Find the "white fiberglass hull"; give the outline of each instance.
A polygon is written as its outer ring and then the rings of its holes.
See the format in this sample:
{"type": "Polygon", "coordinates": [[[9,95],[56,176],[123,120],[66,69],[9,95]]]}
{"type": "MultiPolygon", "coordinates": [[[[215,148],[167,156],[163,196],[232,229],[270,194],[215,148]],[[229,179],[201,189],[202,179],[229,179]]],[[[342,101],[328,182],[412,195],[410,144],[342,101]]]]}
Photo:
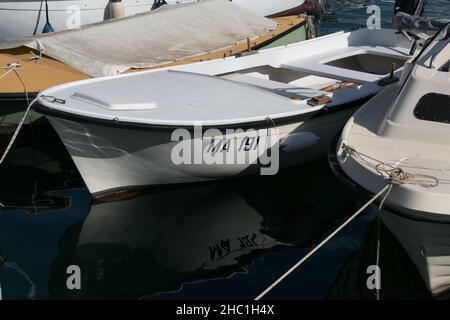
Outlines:
{"type": "MultiPolygon", "coordinates": [[[[0,1],[0,39],[20,37],[28,36],[41,33],[46,23],[46,14],[45,1],[36,0],[34,1],[0,1]]],[[[111,10],[109,4],[110,0],[67,0],[48,0],[49,12],[49,20],[51,25],[55,31],[62,31],[68,29],[73,29],[88,24],[100,22],[111,17],[111,10]]],[[[127,16],[149,11],[153,4],[153,0],[126,0],[121,2],[123,2],[125,14],[127,16]]]]}
{"type": "MultiPolygon", "coordinates": [[[[295,9],[300,9],[305,2],[305,0],[246,0],[232,0],[233,3],[240,6],[249,11],[261,16],[275,16],[281,13],[287,12],[294,15],[295,9]]],[[[165,0],[169,4],[173,4],[191,2],[198,0],[165,0]]]]}
{"type": "Polygon", "coordinates": [[[192,158],[195,153],[200,155],[200,163],[187,163],[175,164],[172,160],[173,149],[178,145],[179,141],[171,141],[172,130],[134,128],[122,128],[92,123],[84,123],[48,116],[49,120],[61,138],[94,198],[104,197],[122,191],[154,185],[173,184],[217,180],[236,176],[254,174],[277,174],[277,169],[307,162],[324,156],[330,143],[357,107],[356,106],[327,115],[310,118],[305,122],[300,121],[277,127],[279,135],[275,135],[271,123],[266,129],[256,130],[259,140],[258,145],[260,149],[256,151],[255,135],[244,129],[245,133],[220,137],[216,137],[215,146],[222,139],[223,144],[218,146],[214,155],[219,157],[231,152],[234,145],[238,151],[236,158],[248,156],[244,163],[237,164],[231,160],[215,163],[207,163],[207,156],[213,154],[210,138],[196,139],[200,144],[193,143],[192,158]],[[273,144],[275,150],[277,141],[282,141],[278,155],[268,156],[264,160],[256,155],[266,152],[268,146],[273,144]],[[226,141],[232,142],[228,151],[222,151],[226,141]],[[267,165],[261,165],[262,160],[267,165]]]}

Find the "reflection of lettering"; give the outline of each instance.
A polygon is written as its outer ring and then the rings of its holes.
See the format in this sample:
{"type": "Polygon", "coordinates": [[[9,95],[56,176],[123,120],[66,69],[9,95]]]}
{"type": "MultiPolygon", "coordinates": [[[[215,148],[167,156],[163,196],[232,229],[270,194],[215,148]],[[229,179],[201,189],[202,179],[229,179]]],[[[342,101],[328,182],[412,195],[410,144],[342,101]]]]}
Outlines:
{"type": "Polygon", "coordinates": [[[209,246],[210,256],[210,260],[215,260],[217,255],[217,258],[222,258],[227,255],[231,252],[231,247],[230,240],[228,239],[226,240],[221,240],[220,243],[213,246],[209,246]]]}
{"type": "Polygon", "coordinates": [[[248,235],[241,237],[237,237],[237,239],[240,243],[240,247],[242,248],[249,247],[253,247],[258,245],[255,240],[257,236],[255,233],[253,233],[251,238],[249,238],[249,235],[248,235]]]}
{"type": "Polygon", "coordinates": [[[227,253],[227,254],[231,252],[231,248],[230,241],[228,238],[226,241],[222,240],[220,241],[220,245],[227,253]]]}
{"type": "MultiPolygon", "coordinates": [[[[211,260],[221,259],[225,257],[232,252],[231,242],[229,238],[225,240],[220,240],[219,243],[208,247],[210,255],[211,260]]],[[[239,237],[236,237],[239,243],[239,249],[258,246],[257,240],[257,234],[253,233],[252,234],[239,237]]]]}

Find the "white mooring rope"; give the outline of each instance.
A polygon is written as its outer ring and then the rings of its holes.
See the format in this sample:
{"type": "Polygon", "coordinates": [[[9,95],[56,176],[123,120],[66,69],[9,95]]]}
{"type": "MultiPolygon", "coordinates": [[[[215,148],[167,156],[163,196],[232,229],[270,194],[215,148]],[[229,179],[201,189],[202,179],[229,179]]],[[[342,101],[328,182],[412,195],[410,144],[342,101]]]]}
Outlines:
{"type": "Polygon", "coordinates": [[[362,212],[377,199],[382,195],[389,189],[390,185],[386,185],[384,188],[373,197],[363,206],[349,218],[332,233],[327,237],[318,245],[315,247],[306,255],[298,262],[279,278],[259,295],[254,300],[260,300],[276,286],[281,282],[290,274],[296,269],[300,266],[309,258],[324,245],[340,231],[359,215],[362,212]]]}
{"type": "MultiPolygon", "coordinates": [[[[36,286],[35,284],[27,273],[20,267],[19,267],[17,263],[12,261],[9,261],[4,257],[0,255],[0,267],[9,268],[14,270],[19,274],[29,283],[30,287],[27,296],[30,300],[35,300],[36,298],[36,286]]],[[[2,296],[1,287],[0,288],[0,300],[2,300],[2,296]]]]}
{"type": "Polygon", "coordinates": [[[23,87],[26,98],[27,103],[27,107],[24,114],[17,127],[10,141],[2,155],[0,159],[0,165],[2,164],[8,154],[18,135],[29,112],[32,105],[32,103],[30,103],[28,91],[24,82],[20,75],[16,69],[21,65],[18,63],[14,64],[12,64],[7,67],[8,71],[3,74],[0,78],[4,76],[10,72],[14,72],[18,78],[21,83],[23,87]]]}
{"type": "MultiPolygon", "coordinates": [[[[327,237],[285,273],[259,295],[254,300],[260,300],[276,286],[280,283],[290,274],[301,265],[331,239],[377,199],[384,195],[380,203],[379,210],[381,210],[382,206],[392,190],[393,187],[398,185],[411,184],[418,185],[425,188],[435,187],[438,186],[440,181],[434,176],[422,174],[412,174],[405,171],[403,169],[381,161],[357,151],[353,148],[343,144],[342,147],[343,151],[342,155],[344,159],[352,155],[356,157],[365,164],[374,169],[381,175],[386,178],[387,185],[384,187],[363,206],[327,237]]],[[[379,248],[378,246],[377,251],[377,265],[379,262],[379,248]]],[[[379,299],[379,292],[377,292],[377,299],[379,299]]]]}

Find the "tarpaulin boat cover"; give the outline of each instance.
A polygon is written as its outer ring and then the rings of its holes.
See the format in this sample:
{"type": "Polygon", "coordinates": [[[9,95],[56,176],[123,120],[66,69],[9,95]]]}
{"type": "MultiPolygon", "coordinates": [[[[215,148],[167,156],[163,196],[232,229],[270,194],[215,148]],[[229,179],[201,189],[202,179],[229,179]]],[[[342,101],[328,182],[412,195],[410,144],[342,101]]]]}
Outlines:
{"type": "Polygon", "coordinates": [[[133,68],[146,68],[187,58],[231,46],[248,38],[253,39],[263,35],[276,28],[277,24],[270,20],[253,14],[226,0],[203,0],[198,2],[175,5],[168,5],[150,12],[131,17],[94,24],[79,29],[37,36],[1,43],[0,49],[24,46],[39,50],[46,55],[94,77],[117,74],[133,68]]]}

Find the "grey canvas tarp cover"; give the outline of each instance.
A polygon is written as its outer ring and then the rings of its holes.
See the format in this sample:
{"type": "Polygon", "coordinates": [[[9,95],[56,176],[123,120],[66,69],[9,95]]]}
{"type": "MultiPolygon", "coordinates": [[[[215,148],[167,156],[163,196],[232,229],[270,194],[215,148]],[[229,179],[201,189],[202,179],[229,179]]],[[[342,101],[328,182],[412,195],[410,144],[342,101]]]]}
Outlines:
{"type": "Polygon", "coordinates": [[[133,68],[145,68],[163,64],[224,48],[247,39],[253,39],[265,34],[277,27],[276,23],[268,19],[257,16],[248,11],[237,6],[226,0],[204,0],[199,2],[174,5],[167,5],[150,12],[127,18],[103,22],[78,29],[20,39],[0,44],[0,49],[12,48],[20,46],[26,46],[40,51],[46,55],[94,77],[117,74],[133,68]]]}

